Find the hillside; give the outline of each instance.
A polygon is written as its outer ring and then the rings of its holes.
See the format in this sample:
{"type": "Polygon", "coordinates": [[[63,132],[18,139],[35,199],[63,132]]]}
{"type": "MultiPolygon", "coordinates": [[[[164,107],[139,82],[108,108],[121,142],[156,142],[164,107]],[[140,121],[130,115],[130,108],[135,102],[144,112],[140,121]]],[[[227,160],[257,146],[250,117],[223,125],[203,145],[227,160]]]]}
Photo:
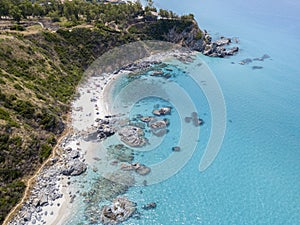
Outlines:
{"type": "MultiPolygon", "coordinates": [[[[41,12],[38,17],[31,12],[29,17],[19,4],[20,15],[9,15],[14,11],[0,12],[1,19],[0,48],[0,222],[2,222],[9,211],[19,200],[24,190],[26,181],[49,156],[58,139],[64,130],[71,101],[84,70],[98,57],[109,49],[132,41],[153,39],[170,41],[196,48],[202,47],[204,35],[191,16],[181,17],[171,14],[172,18],[165,18],[170,16],[167,11],[162,11],[166,17],[160,20],[150,12],[157,10],[149,7],[144,10],[139,4],[103,5],[81,1],[67,2],[67,6],[54,0],[51,7],[58,7],[50,10],[48,6],[39,5],[41,12]],[[73,11],[64,10],[58,11],[59,7],[72,7],[73,11]],[[99,14],[101,10],[106,13],[99,14]],[[92,10],[98,10],[97,14],[92,10]],[[83,10],[75,11],[79,8],[83,10]]],[[[3,1],[9,10],[11,1],[3,1]]],[[[5,9],[5,5],[1,5],[1,9],[5,9]]],[[[38,6],[34,3],[33,8],[38,6]]]]}

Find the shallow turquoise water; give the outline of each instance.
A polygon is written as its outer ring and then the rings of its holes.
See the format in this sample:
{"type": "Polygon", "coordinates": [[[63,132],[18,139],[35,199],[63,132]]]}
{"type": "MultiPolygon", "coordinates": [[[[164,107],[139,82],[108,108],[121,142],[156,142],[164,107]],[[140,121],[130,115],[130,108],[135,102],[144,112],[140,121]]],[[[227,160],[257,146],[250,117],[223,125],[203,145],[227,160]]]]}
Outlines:
{"type": "MultiPolygon", "coordinates": [[[[198,55],[198,57],[205,61],[216,77],[222,89],[227,109],[227,127],[223,144],[217,157],[209,168],[203,172],[199,172],[199,163],[209,139],[211,124],[210,109],[205,95],[198,90],[194,91],[192,84],[182,75],[177,77],[177,82],[186,88],[195,104],[200,117],[204,119],[205,125],[201,127],[199,139],[190,141],[192,147],[197,140],[197,148],[192,157],[183,169],[163,182],[145,187],[132,187],[126,195],[137,203],[141,214],[141,220],[131,219],[123,224],[168,224],[299,224],[300,218],[300,113],[300,71],[299,66],[300,22],[297,14],[300,10],[300,4],[296,1],[252,1],[248,3],[232,0],[224,2],[213,1],[186,0],[184,5],[179,1],[156,0],[156,5],[182,13],[193,12],[201,26],[217,37],[221,35],[239,37],[241,51],[234,57],[223,59],[210,58],[198,55]],[[262,62],[256,61],[244,66],[238,64],[242,59],[260,57],[266,53],[272,57],[262,62]],[[147,211],[140,209],[142,205],[153,201],[157,202],[157,209],[147,211]],[[263,69],[253,70],[251,66],[263,66],[263,69]]],[[[170,117],[171,127],[162,144],[168,149],[177,142],[180,123],[179,114],[175,111],[170,117]]],[[[169,156],[169,151],[155,149],[151,151],[137,154],[136,159],[144,163],[155,163],[169,156]]],[[[166,105],[166,102],[156,98],[148,98],[132,107],[131,115],[142,112],[151,112],[154,104],[166,105]]]]}
{"type": "MultiPolygon", "coordinates": [[[[147,203],[155,200],[159,202],[158,207],[155,211],[147,212],[140,224],[299,224],[300,218],[300,119],[299,115],[300,103],[300,71],[299,67],[300,21],[297,15],[300,9],[300,4],[296,1],[253,1],[249,2],[233,1],[185,1],[185,5],[180,1],[171,1],[161,0],[156,2],[160,7],[172,9],[179,13],[193,12],[201,26],[217,36],[222,35],[239,37],[241,51],[237,56],[226,59],[215,59],[202,57],[216,75],[224,95],[227,108],[227,118],[233,122],[227,124],[226,135],[220,153],[209,169],[200,174],[196,169],[202,154],[200,147],[186,167],[175,176],[165,182],[158,185],[149,187],[139,196],[137,191],[132,190],[132,196],[147,203]],[[243,66],[231,63],[247,58],[259,57],[266,53],[270,55],[272,59],[243,66]],[[264,66],[262,70],[251,70],[253,65],[264,66]]],[[[132,221],[127,224],[136,224],[132,221]]]]}

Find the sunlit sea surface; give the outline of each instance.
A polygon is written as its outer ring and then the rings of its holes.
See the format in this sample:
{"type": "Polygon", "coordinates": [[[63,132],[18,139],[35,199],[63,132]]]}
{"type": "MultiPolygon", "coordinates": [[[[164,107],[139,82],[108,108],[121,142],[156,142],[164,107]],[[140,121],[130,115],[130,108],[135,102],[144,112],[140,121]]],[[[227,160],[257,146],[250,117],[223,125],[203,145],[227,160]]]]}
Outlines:
{"type": "MultiPolygon", "coordinates": [[[[173,77],[168,80],[158,80],[161,78],[144,77],[145,81],[151,79],[163,88],[171,81],[175,82],[191,97],[199,116],[206,122],[201,127],[197,138],[189,140],[190,148],[196,147],[194,154],[184,167],[168,179],[153,185],[132,187],[124,194],[136,203],[141,218],[132,218],[122,224],[170,225],[177,224],[195,225],[200,224],[299,224],[300,220],[300,71],[299,63],[300,49],[300,18],[297,14],[300,10],[300,3],[294,0],[286,1],[255,0],[249,2],[233,0],[221,1],[186,0],[183,5],[181,0],[156,0],[156,6],[173,10],[177,13],[194,13],[201,28],[205,28],[215,39],[221,36],[236,37],[240,40],[240,52],[235,56],[223,59],[205,57],[199,54],[195,58],[196,62],[205,62],[216,78],[223,93],[227,111],[226,120],[226,133],[219,153],[209,168],[202,172],[199,171],[199,163],[203,155],[210,137],[212,122],[209,100],[184,70],[188,71],[191,64],[178,63],[175,67],[171,62],[167,68],[172,68],[173,77]],[[247,58],[258,58],[265,54],[271,56],[263,61],[254,61],[244,66],[238,63],[247,58]],[[142,206],[150,202],[157,202],[157,207],[152,210],[143,210],[142,206]],[[253,69],[254,66],[263,67],[260,69],[253,69]]],[[[155,96],[142,99],[133,106],[128,115],[132,119],[136,114],[150,115],[154,107],[172,106],[172,114],[166,117],[170,122],[169,131],[159,144],[150,151],[136,151],[134,160],[149,165],[161,162],[173,154],[171,148],[180,140],[183,125],[181,121],[182,113],[186,116],[192,114],[189,107],[179,113],[177,103],[155,96]]],[[[85,224],[84,212],[85,204],[78,199],[79,209],[66,224],[85,224]]],[[[87,184],[92,185],[96,174],[90,171],[84,179],[90,180],[87,184]]],[[[146,133],[147,138],[151,138],[151,134],[146,133]]],[[[210,85],[203,80],[203,85],[210,85]]],[[[169,95],[176,94],[168,91],[169,95]]]]}

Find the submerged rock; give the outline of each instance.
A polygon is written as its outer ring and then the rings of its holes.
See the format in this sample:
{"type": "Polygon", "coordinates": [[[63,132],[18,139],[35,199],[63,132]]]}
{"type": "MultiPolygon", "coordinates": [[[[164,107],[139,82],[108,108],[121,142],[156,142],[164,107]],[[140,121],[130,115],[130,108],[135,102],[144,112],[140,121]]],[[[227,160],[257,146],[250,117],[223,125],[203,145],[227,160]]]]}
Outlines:
{"type": "Polygon", "coordinates": [[[167,129],[159,129],[157,130],[153,129],[151,130],[154,135],[158,137],[161,137],[165,135],[168,131],[167,129]]]}
{"type": "Polygon", "coordinates": [[[254,70],[258,69],[262,69],[264,67],[262,66],[252,66],[253,71],[254,70]]]}
{"type": "Polygon", "coordinates": [[[255,58],[252,60],[257,61],[265,61],[263,60],[267,59],[271,57],[267,54],[265,54],[261,57],[259,58],[255,58]]]}
{"type": "Polygon", "coordinates": [[[152,203],[149,203],[143,206],[142,209],[146,210],[153,209],[157,207],[157,204],[154,202],[150,202],[152,203]]]}
{"type": "Polygon", "coordinates": [[[121,169],[125,171],[129,171],[133,170],[134,171],[140,175],[146,175],[150,173],[151,171],[151,169],[143,164],[137,163],[133,163],[131,164],[123,164],[121,165],[121,169]]]}
{"type": "Polygon", "coordinates": [[[239,64],[243,65],[248,64],[252,62],[252,59],[248,58],[245,59],[239,62],[239,64]]]}
{"type": "Polygon", "coordinates": [[[149,76],[160,76],[164,74],[164,72],[160,70],[161,71],[155,71],[149,76]]]}
{"type": "Polygon", "coordinates": [[[148,167],[144,165],[140,165],[139,168],[136,169],[136,172],[140,175],[144,175],[142,176],[149,174],[151,171],[152,170],[148,167]]]}
{"type": "Polygon", "coordinates": [[[152,120],[155,118],[151,116],[148,116],[139,118],[142,122],[148,123],[152,121],[152,120]]]}
{"type": "Polygon", "coordinates": [[[109,157],[110,158],[118,160],[116,161],[125,162],[132,162],[134,158],[133,150],[129,148],[122,144],[119,144],[115,145],[110,145],[107,149],[107,153],[109,157]]]}
{"type": "Polygon", "coordinates": [[[193,125],[197,127],[198,126],[200,126],[204,124],[204,121],[200,118],[198,117],[198,113],[196,112],[194,112],[190,115],[192,115],[192,119],[193,125]]]}
{"type": "Polygon", "coordinates": [[[192,117],[185,117],[185,121],[186,123],[190,123],[192,121],[192,117]]]}

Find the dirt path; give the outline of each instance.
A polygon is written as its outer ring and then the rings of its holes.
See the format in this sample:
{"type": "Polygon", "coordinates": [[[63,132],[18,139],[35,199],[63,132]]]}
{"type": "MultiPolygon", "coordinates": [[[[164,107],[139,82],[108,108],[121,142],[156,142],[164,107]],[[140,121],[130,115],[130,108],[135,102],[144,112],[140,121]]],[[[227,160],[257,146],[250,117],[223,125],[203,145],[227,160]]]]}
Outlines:
{"type": "Polygon", "coordinates": [[[57,143],[53,149],[52,153],[49,157],[39,168],[34,174],[34,175],[24,182],[26,186],[23,196],[19,203],[12,209],[6,217],[3,223],[3,225],[8,225],[8,224],[16,213],[19,211],[23,204],[28,198],[30,196],[30,192],[32,188],[35,183],[35,179],[40,173],[51,159],[56,156],[57,151],[62,140],[71,132],[72,132],[72,128],[69,127],[71,123],[70,114],[71,113],[68,113],[66,123],[68,127],[67,127],[59,138],[57,142],[57,143]]]}

